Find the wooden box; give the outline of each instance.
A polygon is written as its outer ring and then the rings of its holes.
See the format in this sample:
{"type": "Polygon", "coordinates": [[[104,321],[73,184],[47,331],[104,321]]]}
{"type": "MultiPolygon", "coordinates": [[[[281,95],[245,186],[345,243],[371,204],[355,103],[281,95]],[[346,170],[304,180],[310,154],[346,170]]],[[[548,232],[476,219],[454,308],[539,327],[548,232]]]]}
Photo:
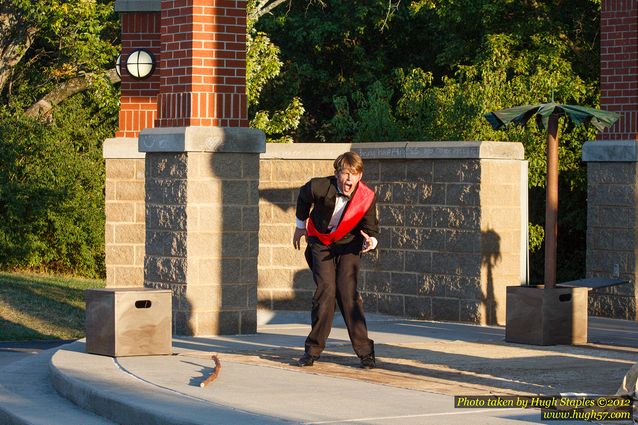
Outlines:
{"type": "Polygon", "coordinates": [[[170,290],[160,290],[144,288],[108,288],[87,290],[85,294],[86,306],[86,318],[85,322],[86,336],[86,353],[97,354],[112,356],[168,355],[172,353],[172,294],[170,290]]]}
{"type": "Polygon", "coordinates": [[[538,345],[573,344],[587,344],[588,332],[588,288],[555,288],[549,289],[542,286],[508,286],[506,298],[506,341],[525,344],[538,345]]]}

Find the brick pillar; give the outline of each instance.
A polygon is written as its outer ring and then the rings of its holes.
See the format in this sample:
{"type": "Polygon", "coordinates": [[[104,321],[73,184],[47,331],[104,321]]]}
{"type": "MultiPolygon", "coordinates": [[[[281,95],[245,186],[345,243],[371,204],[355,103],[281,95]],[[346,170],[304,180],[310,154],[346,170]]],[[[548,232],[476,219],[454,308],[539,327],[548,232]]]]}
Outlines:
{"type": "Polygon", "coordinates": [[[245,81],[246,69],[246,1],[226,0],[162,0],[162,27],[161,92],[159,100],[159,115],[156,127],[204,126],[248,127],[245,81]]]}
{"type": "Polygon", "coordinates": [[[189,335],[256,333],[256,295],[259,217],[258,208],[259,153],[265,151],[265,135],[261,131],[248,128],[245,88],[245,57],[246,1],[224,0],[164,0],[162,5],[160,90],[156,128],[142,130],[139,140],[140,151],[146,152],[146,250],[144,284],[148,287],[172,289],[173,293],[173,329],[178,334],[189,335]]]}
{"type": "Polygon", "coordinates": [[[626,284],[590,293],[589,311],[594,315],[634,320],[638,318],[636,305],[638,297],[638,289],[636,285],[638,273],[638,160],[638,4],[635,0],[603,0],[601,15],[601,109],[618,112],[621,116],[615,125],[600,134],[597,141],[587,142],[583,148],[583,159],[588,165],[587,277],[618,277],[630,282],[626,284]]]}
{"type": "Polygon", "coordinates": [[[150,51],[155,57],[156,62],[161,57],[160,50],[160,17],[159,8],[155,11],[129,11],[120,13],[121,22],[122,56],[121,72],[122,76],[120,101],[119,130],[115,137],[137,138],[141,129],[153,127],[156,116],[157,104],[157,98],[160,86],[160,73],[157,67],[152,75],[142,80],[133,79],[128,73],[125,64],[126,59],[135,49],[144,49],[150,51]]]}
{"type": "Polygon", "coordinates": [[[599,140],[636,140],[638,133],[638,2],[634,0],[603,0],[601,8],[601,55],[600,59],[601,67],[601,105],[603,109],[618,112],[622,118],[612,127],[601,134],[599,140]]]}
{"type": "Polygon", "coordinates": [[[115,10],[120,13],[122,47],[121,86],[119,128],[114,138],[105,140],[103,151],[106,167],[105,198],[105,243],[106,283],[107,287],[141,287],[144,283],[143,261],[145,253],[145,206],[144,175],[145,171],[144,154],[139,152],[137,138],[141,129],[153,126],[156,113],[160,79],[157,69],[149,78],[142,80],[135,80],[128,74],[125,64],[128,57],[133,50],[141,48],[151,51],[156,58],[160,58],[160,14],[159,3],[135,0],[116,0],[115,10]]]}

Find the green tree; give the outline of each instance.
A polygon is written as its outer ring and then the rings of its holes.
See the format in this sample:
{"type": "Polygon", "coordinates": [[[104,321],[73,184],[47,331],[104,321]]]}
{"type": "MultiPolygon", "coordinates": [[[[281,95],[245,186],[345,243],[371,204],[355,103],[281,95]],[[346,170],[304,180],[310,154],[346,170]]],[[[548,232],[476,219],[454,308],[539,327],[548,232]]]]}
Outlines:
{"type": "Polygon", "coordinates": [[[333,128],[333,135],[335,140],[351,140],[355,142],[380,141],[395,141],[403,139],[401,127],[393,113],[391,102],[393,90],[385,87],[378,81],[372,84],[365,95],[359,90],[352,95],[354,106],[354,116],[351,115],[349,103],[347,97],[343,96],[334,98],[336,113],[330,122],[333,128]]]}
{"type": "MultiPolygon", "coordinates": [[[[491,130],[482,116],[487,111],[523,104],[532,104],[550,100],[552,94],[560,102],[597,106],[598,92],[595,84],[584,80],[574,72],[571,62],[565,58],[563,44],[547,36],[532,37],[530,46],[522,50],[518,44],[520,40],[502,35],[488,37],[482,59],[474,66],[460,67],[455,79],[446,78],[443,85],[424,90],[424,102],[403,102],[406,98],[411,99],[415,96],[406,91],[398,103],[404,108],[397,111],[400,118],[407,118],[405,111],[420,111],[422,119],[414,121],[406,120],[407,139],[424,133],[430,136],[425,139],[472,140],[510,140],[523,142],[529,164],[531,237],[533,257],[532,278],[536,281],[542,281],[542,248],[537,241],[543,237],[539,227],[544,221],[544,189],[546,169],[545,133],[534,126],[501,132],[491,130]]],[[[561,209],[559,220],[561,243],[559,279],[566,280],[584,275],[586,216],[586,177],[580,159],[583,142],[595,138],[595,130],[578,127],[563,134],[560,147],[561,209]]]]}
{"type": "Polygon", "coordinates": [[[0,170],[0,267],[51,271],[101,277],[104,273],[104,217],[103,194],[104,169],[100,146],[104,138],[112,136],[117,123],[118,89],[112,85],[120,80],[112,68],[118,48],[119,23],[111,1],[0,0],[0,156],[2,163],[0,170]]]}
{"type": "Polygon", "coordinates": [[[111,83],[119,81],[112,66],[118,49],[119,22],[113,10],[113,1],[79,0],[68,1],[60,0],[0,0],[0,94],[12,111],[26,111],[27,115],[36,117],[48,115],[53,107],[73,95],[89,88],[96,102],[112,108],[117,105],[117,92],[111,88],[111,83]]]}
{"type": "Polygon", "coordinates": [[[4,116],[0,123],[0,156],[4,165],[0,168],[0,263],[3,267],[76,274],[93,277],[104,276],[104,206],[103,189],[104,169],[101,154],[101,141],[112,134],[113,120],[91,105],[88,96],[81,94],[70,99],[54,112],[54,121],[49,126],[25,116],[4,116]]]}
{"type": "Polygon", "coordinates": [[[529,49],[524,40],[534,38],[560,44],[564,49],[561,56],[572,65],[575,74],[588,83],[598,80],[598,61],[591,60],[598,55],[597,41],[599,9],[599,0],[575,0],[570,2],[514,0],[424,0],[409,2],[374,0],[367,2],[344,2],[336,0],[326,0],[320,3],[291,2],[287,8],[275,9],[271,15],[266,15],[256,24],[280,47],[283,66],[280,76],[265,88],[267,102],[279,102],[281,97],[299,96],[306,109],[295,138],[301,141],[334,141],[337,135],[329,122],[336,112],[333,97],[347,97],[353,109],[353,93],[364,93],[378,80],[386,88],[393,88],[396,103],[400,92],[394,85],[395,69],[409,70],[419,68],[430,74],[434,85],[442,85],[445,78],[456,78],[459,66],[471,66],[479,63],[492,36],[503,35],[517,39],[516,48],[529,49]]]}
{"type": "Polygon", "coordinates": [[[395,9],[395,2],[376,0],[365,2],[349,2],[334,0],[325,0],[321,2],[290,2],[287,8],[276,8],[272,14],[263,16],[257,24],[258,29],[268,34],[275,44],[281,48],[282,73],[265,87],[263,101],[264,108],[279,104],[285,99],[296,96],[300,97],[306,110],[295,136],[296,141],[334,140],[328,122],[334,114],[333,96],[349,96],[358,91],[364,92],[367,87],[380,79],[385,86],[391,75],[392,68],[413,65],[418,58],[427,59],[419,49],[423,35],[410,16],[410,11],[404,7],[395,9]]]}
{"type": "Polygon", "coordinates": [[[282,0],[266,1],[249,0],[248,5],[247,36],[247,94],[251,127],[261,129],[266,133],[268,142],[293,142],[292,134],[296,129],[305,110],[299,97],[288,98],[284,100],[287,104],[283,106],[279,103],[274,111],[266,110],[259,110],[261,94],[265,86],[280,74],[282,63],[279,58],[280,52],[279,48],[271,42],[267,34],[256,30],[255,25],[259,18],[283,2],[282,0]]]}

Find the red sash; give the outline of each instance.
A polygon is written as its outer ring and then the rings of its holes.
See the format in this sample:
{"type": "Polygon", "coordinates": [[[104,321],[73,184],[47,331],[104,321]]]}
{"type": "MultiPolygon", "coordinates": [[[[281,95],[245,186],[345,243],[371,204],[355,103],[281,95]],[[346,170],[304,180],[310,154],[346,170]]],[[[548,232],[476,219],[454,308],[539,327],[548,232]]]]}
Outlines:
{"type": "Polygon", "coordinates": [[[307,225],[307,235],[317,237],[325,246],[330,245],[343,237],[355,228],[355,227],[361,220],[372,204],[374,197],[374,191],[367,186],[363,182],[359,182],[357,190],[353,195],[344,213],[340,222],[334,232],[326,234],[319,232],[313,222],[312,218],[309,218],[307,225]]]}

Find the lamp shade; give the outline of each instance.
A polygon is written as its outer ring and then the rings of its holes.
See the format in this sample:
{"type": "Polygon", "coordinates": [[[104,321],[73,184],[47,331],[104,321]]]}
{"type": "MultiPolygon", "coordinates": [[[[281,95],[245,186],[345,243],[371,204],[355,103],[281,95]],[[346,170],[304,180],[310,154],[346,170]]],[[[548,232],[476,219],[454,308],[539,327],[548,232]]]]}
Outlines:
{"type": "Polygon", "coordinates": [[[117,58],[115,66],[115,69],[118,76],[121,77],[121,65],[122,55],[120,54],[117,58]]]}
{"type": "Polygon", "coordinates": [[[126,67],[128,72],[133,78],[142,79],[149,77],[152,73],[155,67],[154,58],[151,52],[143,49],[138,49],[129,54],[126,63],[126,67]]]}

